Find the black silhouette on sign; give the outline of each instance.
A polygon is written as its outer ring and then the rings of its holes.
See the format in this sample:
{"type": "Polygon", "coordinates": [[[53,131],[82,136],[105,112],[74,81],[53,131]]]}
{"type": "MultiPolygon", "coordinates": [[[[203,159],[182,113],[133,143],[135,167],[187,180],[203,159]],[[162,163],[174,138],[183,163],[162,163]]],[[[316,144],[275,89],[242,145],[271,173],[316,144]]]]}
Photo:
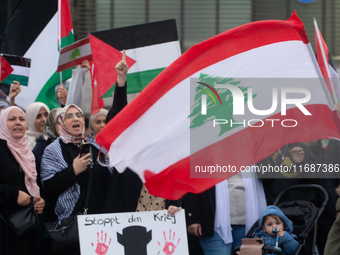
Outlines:
{"type": "Polygon", "coordinates": [[[122,234],[121,234],[117,232],[117,239],[120,244],[124,246],[125,255],[147,255],[147,250],[146,248],[148,243],[151,241],[152,237],[152,229],[148,232],[147,232],[145,227],[139,226],[130,226],[123,229],[122,234]]]}

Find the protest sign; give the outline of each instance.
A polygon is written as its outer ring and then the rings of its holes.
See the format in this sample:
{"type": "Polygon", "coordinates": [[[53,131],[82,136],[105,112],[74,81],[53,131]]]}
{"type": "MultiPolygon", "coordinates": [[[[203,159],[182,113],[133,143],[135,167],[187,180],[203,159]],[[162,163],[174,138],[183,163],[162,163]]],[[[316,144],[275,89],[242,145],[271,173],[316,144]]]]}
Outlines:
{"type": "Polygon", "coordinates": [[[149,254],[156,255],[187,255],[188,251],[187,236],[184,209],[174,215],[169,215],[165,209],[160,211],[135,212],[123,213],[104,214],[78,215],[78,222],[79,236],[81,255],[97,254],[100,255],[127,255],[136,254],[145,255],[149,254]]]}

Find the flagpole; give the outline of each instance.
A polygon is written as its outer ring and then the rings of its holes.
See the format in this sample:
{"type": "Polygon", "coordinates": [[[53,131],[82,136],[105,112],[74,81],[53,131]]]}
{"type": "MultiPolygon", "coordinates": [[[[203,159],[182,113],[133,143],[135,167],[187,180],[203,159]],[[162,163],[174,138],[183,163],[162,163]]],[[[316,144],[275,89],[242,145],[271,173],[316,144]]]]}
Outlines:
{"type": "Polygon", "coordinates": [[[338,103],[338,98],[334,95],[336,95],[336,93],[333,81],[330,72],[326,56],[325,55],[325,54],[322,42],[319,31],[317,23],[315,17],[314,19],[314,24],[315,28],[319,43],[322,55],[322,58],[324,62],[326,68],[327,74],[330,80],[331,80],[330,84],[332,92],[332,97],[334,102],[337,103],[338,103]]]}
{"type": "MultiPolygon", "coordinates": [[[[58,46],[59,56],[60,58],[61,44],[61,0],[58,0],[58,46]]],[[[62,85],[62,72],[63,71],[59,72],[60,78],[60,85],[62,85]]]]}

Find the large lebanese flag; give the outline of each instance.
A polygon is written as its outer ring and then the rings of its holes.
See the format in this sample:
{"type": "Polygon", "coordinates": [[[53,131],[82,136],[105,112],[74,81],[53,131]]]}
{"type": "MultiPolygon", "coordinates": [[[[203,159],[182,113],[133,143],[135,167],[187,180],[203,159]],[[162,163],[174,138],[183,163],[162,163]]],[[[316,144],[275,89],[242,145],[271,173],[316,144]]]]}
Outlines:
{"type": "MultiPolygon", "coordinates": [[[[241,166],[249,166],[258,162],[286,144],[330,137],[340,137],[335,121],[339,120],[331,103],[330,97],[326,95],[323,81],[307,36],[302,23],[295,13],[286,21],[271,20],[249,23],[222,33],[192,47],[159,75],[96,136],[97,142],[109,151],[110,163],[120,171],[128,167],[135,171],[143,181],[151,194],[169,199],[178,199],[188,192],[199,193],[215,185],[224,178],[228,178],[238,172],[228,172],[219,178],[205,178],[215,176],[203,173],[197,178],[192,178],[190,170],[195,170],[195,166],[220,165],[233,166],[239,170],[241,166]],[[248,82],[257,78],[294,78],[311,78],[319,83],[310,85],[305,81],[298,86],[310,91],[311,99],[303,105],[312,115],[304,115],[301,110],[293,105],[287,105],[286,115],[281,115],[280,106],[270,115],[251,117],[251,119],[260,119],[265,122],[271,119],[279,119],[274,128],[267,124],[261,127],[252,127],[240,125],[222,132],[220,127],[212,129],[212,115],[200,122],[195,122],[200,113],[195,113],[197,106],[197,82],[191,82],[198,80],[202,83],[226,83],[235,85],[240,89],[250,86],[248,82]],[[297,127],[286,128],[279,123],[286,119],[295,119],[298,123],[297,127]],[[190,139],[193,135],[201,139],[190,139]]],[[[280,89],[288,86],[286,82],[262,86],[260,82],[252,86],[254,98],[252,100],[257,109],[267,109],[271,106],[262,108],[258,105],[269,100],[274,86],[280,89]]],[[[223,106],[234,106],[229,101],[231,94],[221,98],[223,106]]],[[[236,122],[242,122],[241,118],[248,120],[249,114],[246,110],[244,116],[231,116],[236,122]]],[[[211,113],[214,108],[220,107],[219,102],[215,105],[211,101],[206,112],[211,113]]]]}

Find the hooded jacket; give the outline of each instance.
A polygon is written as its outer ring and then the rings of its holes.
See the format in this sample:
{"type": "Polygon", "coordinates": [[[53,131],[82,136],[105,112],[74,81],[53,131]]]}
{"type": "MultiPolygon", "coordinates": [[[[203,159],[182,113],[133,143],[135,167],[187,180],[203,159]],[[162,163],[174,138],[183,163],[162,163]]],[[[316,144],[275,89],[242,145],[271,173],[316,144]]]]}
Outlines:
{"type": "Polygon", "coordinates": [[[262,226],[264,217],[265,217],[269,215],[275,215],[277,216],[283,221],[284,225],[284,232],[283,236],[279,238],[279,247],[281,247],[281,252],[286,255],[290,255],[295,253],[299,245],[298,240],[297,242],[294,238],[297,236],[292,233],[293,229],[292,223],[291,222],[278,207],[270,205],[266,209],[259,220],[259,226],[255,229],[254,233],[256,238],[263,238],[266,245],[269,246],[273,246],[273,248],[276,244],[276,237],[270,235],[263,231],[262,226]]]}

